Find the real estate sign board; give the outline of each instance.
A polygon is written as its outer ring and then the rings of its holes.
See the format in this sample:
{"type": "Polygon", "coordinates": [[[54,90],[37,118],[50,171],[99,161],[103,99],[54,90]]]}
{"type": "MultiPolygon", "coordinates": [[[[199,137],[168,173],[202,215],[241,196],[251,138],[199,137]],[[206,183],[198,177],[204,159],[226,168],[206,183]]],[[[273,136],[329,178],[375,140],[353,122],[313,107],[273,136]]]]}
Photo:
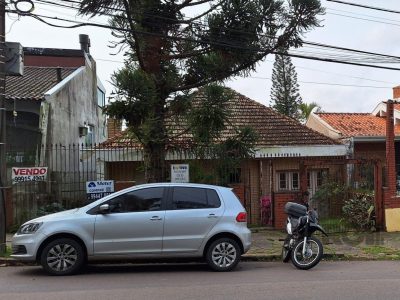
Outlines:
{"type": "Polygon", "coordinates": [[[189,165],[187,164],[171,164],[171,182],[178,183],[188,183],[189,181],[189,165]]]}
{"type": "Polygon", "coordinates": [[[48,168],[46,167],[13,167],[12,170],[12,184],[14,184],[24,182],[46,181],[47,179],[48,168]]]}
{"type": "Polygon", "coordinates": [[[97,200],[110,194],[114,192],[114,180],[105,180],[101,181],[87,181],[86,183],[86,187],[87,201],[91,202],[97,200]]]}

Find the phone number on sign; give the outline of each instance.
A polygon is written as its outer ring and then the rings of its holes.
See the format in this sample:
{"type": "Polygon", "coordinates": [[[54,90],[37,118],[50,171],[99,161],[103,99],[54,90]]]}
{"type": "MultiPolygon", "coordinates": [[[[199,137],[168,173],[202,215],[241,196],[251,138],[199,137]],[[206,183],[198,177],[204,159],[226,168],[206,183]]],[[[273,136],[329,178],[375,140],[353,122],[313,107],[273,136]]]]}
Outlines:
{"type": "Polygon", "coordinates": [[[13,178],[13,182],[15,183],[20,182],[37,181],[45,181],[45,179],[46,179],[44,175],[34,175],[32,176],[17,176],[13,178]]]}

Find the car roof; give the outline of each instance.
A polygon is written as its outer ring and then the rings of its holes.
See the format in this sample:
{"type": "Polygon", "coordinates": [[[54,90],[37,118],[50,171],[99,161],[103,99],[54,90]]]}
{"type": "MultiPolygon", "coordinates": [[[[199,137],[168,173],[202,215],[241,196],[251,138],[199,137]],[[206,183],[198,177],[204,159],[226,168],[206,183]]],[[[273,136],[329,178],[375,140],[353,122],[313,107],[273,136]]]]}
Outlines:
{"type": "Polygon", "coordinates": [[[158,187],[162,186],[167,187],[179,186],[180,187],[192,187],[203,188],[222,189],[230,189],[225,187],[220,186],[207,184],[189,183],[177,183],[165,182],[161,182],[159,183],[150,183],[137,185],[130,187],[133,188],[158,187]]]}

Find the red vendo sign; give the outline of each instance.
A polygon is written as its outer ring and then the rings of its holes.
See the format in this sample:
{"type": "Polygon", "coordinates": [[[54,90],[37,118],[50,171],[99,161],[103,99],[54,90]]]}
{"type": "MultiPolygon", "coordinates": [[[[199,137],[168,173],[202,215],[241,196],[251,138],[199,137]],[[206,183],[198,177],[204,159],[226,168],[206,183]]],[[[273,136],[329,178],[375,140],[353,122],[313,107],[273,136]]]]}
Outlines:
{"type": "Polygon", "coordinates": [[[45,181],[47,178],[47,174],[48,168],[46,167],[38,167],[22,168],[18,168],[14,167],[13,169],[12,167],[12,182],[13,184],[21,182],[34,181],[45,181]]]}

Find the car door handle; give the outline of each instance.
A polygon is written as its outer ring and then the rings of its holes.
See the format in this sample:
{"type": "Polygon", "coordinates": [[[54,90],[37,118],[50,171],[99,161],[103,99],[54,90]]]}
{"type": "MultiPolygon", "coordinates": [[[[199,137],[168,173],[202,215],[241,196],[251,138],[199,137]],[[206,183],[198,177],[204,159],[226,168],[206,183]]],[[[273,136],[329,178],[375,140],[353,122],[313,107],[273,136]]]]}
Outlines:
{"type": "Polygon", "coordinates": [[[208,218],[217,218],[219,217],[214,214],[210,214],[209,213],[208,218]]]}
{"type": "Polygon", "coordinates": [[[162,218],[158,216],[153,216],[153,217],[149,219],[153,221],[158,220],[162,220],[162,218]]]}

